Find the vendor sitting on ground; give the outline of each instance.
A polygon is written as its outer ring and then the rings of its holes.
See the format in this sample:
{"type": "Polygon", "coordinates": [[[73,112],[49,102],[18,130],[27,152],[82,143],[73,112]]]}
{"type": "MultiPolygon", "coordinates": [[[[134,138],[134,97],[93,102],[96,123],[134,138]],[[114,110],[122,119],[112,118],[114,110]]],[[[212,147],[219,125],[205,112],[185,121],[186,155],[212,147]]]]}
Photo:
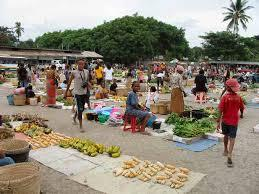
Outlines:
{"type": "Polygon", "coordinates": [[[104,82],[101,82],[101,85],[99,85],[97,91],[96,89],[95,98],[97,99],[101,99],[108,98],[108,91],[105,86],[104,82]]]}
{"type": "Polygon", "coordinates": [[[5,157],[5,154],[4,149],[3,151],[0,147],[0,167],[3,166],[13,164],[15,163],[13,159],[9,157],[5,157]]]}
{"type": "Polygon", "coordinates": [[[145,128],[149,118],[150,118],[151,114],[143,109],[145,108],[140,105],[139,104],[139,100],[137,95],[137,91],[138,93],[140,89],[140,85],[139,82],[135,81],[132,84],[132,90],[128,95],[126,103],[126,110],[125,115],[129,115],[136,116],[138,120],[139,118],[141,121],[140,131],[143,132],[145,131],[145,128]]]}
{"type": "Polygon", "coordinates": [[[117,90],[116,92],[117,86],[117,82],[116,84],[117,80],[115,79],[113,79],[113,82],[110,87],[110,94],[113,95],[117,95],[117,90]]]}
{"type": "Polygon", "coordinates": [[[159,93],[157,91],[155,86],[151,86],[150,91],[147,96],[146,99],[146,103],[145,107],[146,105],[146,110],[149,111],[150,111],[150,105],[158,102],[159,98],[159,93]]]}
{"type": "Polygon", "coordinates": [[[201,69],[199,72],[199,75],[196,76],[195,81],[196,87],[192,89],[192,92],[195,96],[196,94],[197,93],[203,92],[207,93],[208,89],[206,87],[207,80],[205,76],[204,75],[204,70],[201,69]]]}

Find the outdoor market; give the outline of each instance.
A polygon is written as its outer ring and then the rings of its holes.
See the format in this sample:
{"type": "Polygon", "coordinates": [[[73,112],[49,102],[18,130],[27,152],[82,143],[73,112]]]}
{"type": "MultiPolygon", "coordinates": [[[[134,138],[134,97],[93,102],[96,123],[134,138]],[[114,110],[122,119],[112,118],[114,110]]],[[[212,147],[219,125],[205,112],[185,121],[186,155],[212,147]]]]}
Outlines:
{"type": "MultiPolygon", "coordinates": [[[[235,0],[224,4],[223,22],[229,22],[226,31],[212,31],[206,28],[195,38],[201,42],[193,44],[192,31],[185,24],[173,25],[169,22],[163,22],[152,17],[135,14],[122,16],[115,14],[114,18],[95,27],[80,23],[80,27],[47,27],[43,33],[31,36],[35,39],[24,40],[31,35],[25,33],[33,28],[16,21],[15,27],[0,26],[0,187],[0,194],[68,194],[72,193],[115,194],[174,194],[241,193],[259,193],[259,158],[258,154],[259,120],[259,37],[255,33],[253,36],[240,33],[240,23],[244,30],[252,28],[246,25],[251,18],[246,14],[247,10],[253,10],[258,3],[253,1],[235,0]]],[[[64,4],[75,8],[73,3],[64,2],[64,4]]]]}

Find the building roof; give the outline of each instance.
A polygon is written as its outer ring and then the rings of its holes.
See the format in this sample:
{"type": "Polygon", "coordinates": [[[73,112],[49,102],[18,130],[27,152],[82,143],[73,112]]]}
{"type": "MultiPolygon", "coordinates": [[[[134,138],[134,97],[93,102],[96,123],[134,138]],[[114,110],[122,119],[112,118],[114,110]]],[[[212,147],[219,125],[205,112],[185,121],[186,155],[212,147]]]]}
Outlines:
{"type": "Polygon", "coordinates": [[[254,65],[258,66],[257,65],[259,66],[259,62],[255,62],[241,61],[209,61],[210,64],[222,64],[237,65],[254,65]]]}
{"type": "Polygon", "coordinates": [[[47,49],[43,49],[33,48],[27,49],[12,47],[6,47],[0,46],[0,56],[19,57],[24,57],[29,59],[32,58],[37,59],[37,57],[41,58],[58,58],[69,57],[78,58],[82,57],[89,58],[102,58],[104,57],[100,55],[95,52],[88,51],[80,52],[82,51],[65,50],[47,49]]]}
{"type": "Polygon", "coordinates": [[[82,53],[83,57],[88,58],[103,58],[103,56],[93,51],[83,51],[82,53]]]}

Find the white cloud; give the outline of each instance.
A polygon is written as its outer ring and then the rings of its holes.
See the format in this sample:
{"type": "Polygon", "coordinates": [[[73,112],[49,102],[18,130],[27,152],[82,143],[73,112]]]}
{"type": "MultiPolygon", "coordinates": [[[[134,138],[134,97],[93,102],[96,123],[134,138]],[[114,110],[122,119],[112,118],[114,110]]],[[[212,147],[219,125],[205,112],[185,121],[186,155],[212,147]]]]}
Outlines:
{"type": "MultiPolygon", "coordinates": [[[[222,7],[229,5],[229,0],[170,0],[93,0],[37,0],[0,0],[0,25],[12,26],[16,21],[20,21],[25,29],[22,39],[34,38],[45,32],[56,30],[72,29],[84,27],[85,28],[92,28],[103,23],[104,20],[108,21],[126,15],[131,15],[137,12],[141,15],[146,16],[152,16],[161,21],[186,29],[186,36],[191,46],[199,45],[202,40],[198,37],[208,31],[220,31],[226,29],[226,24],[222,22],[223,17],[222,12],[222,7]]],[[[258,34],[257,26],[259,26],[259,0],[250,0],[248,3],[256,7],[248,13],[254,18],[248,25],[248,31],[241,30],[241,34],[245,36],[250,36],[258,34]]]]}

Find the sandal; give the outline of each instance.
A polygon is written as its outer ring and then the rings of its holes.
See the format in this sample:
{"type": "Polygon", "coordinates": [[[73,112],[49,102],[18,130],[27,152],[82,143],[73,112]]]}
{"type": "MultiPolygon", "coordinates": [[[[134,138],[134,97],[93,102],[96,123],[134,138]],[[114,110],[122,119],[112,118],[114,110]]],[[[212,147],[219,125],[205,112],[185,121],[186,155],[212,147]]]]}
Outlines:
{"type": "Polygon", "coordinates": [[[228,168],[229,167],[233,167],[233,163],[231,158],[228,158],[227,163],[228,168]]]}

